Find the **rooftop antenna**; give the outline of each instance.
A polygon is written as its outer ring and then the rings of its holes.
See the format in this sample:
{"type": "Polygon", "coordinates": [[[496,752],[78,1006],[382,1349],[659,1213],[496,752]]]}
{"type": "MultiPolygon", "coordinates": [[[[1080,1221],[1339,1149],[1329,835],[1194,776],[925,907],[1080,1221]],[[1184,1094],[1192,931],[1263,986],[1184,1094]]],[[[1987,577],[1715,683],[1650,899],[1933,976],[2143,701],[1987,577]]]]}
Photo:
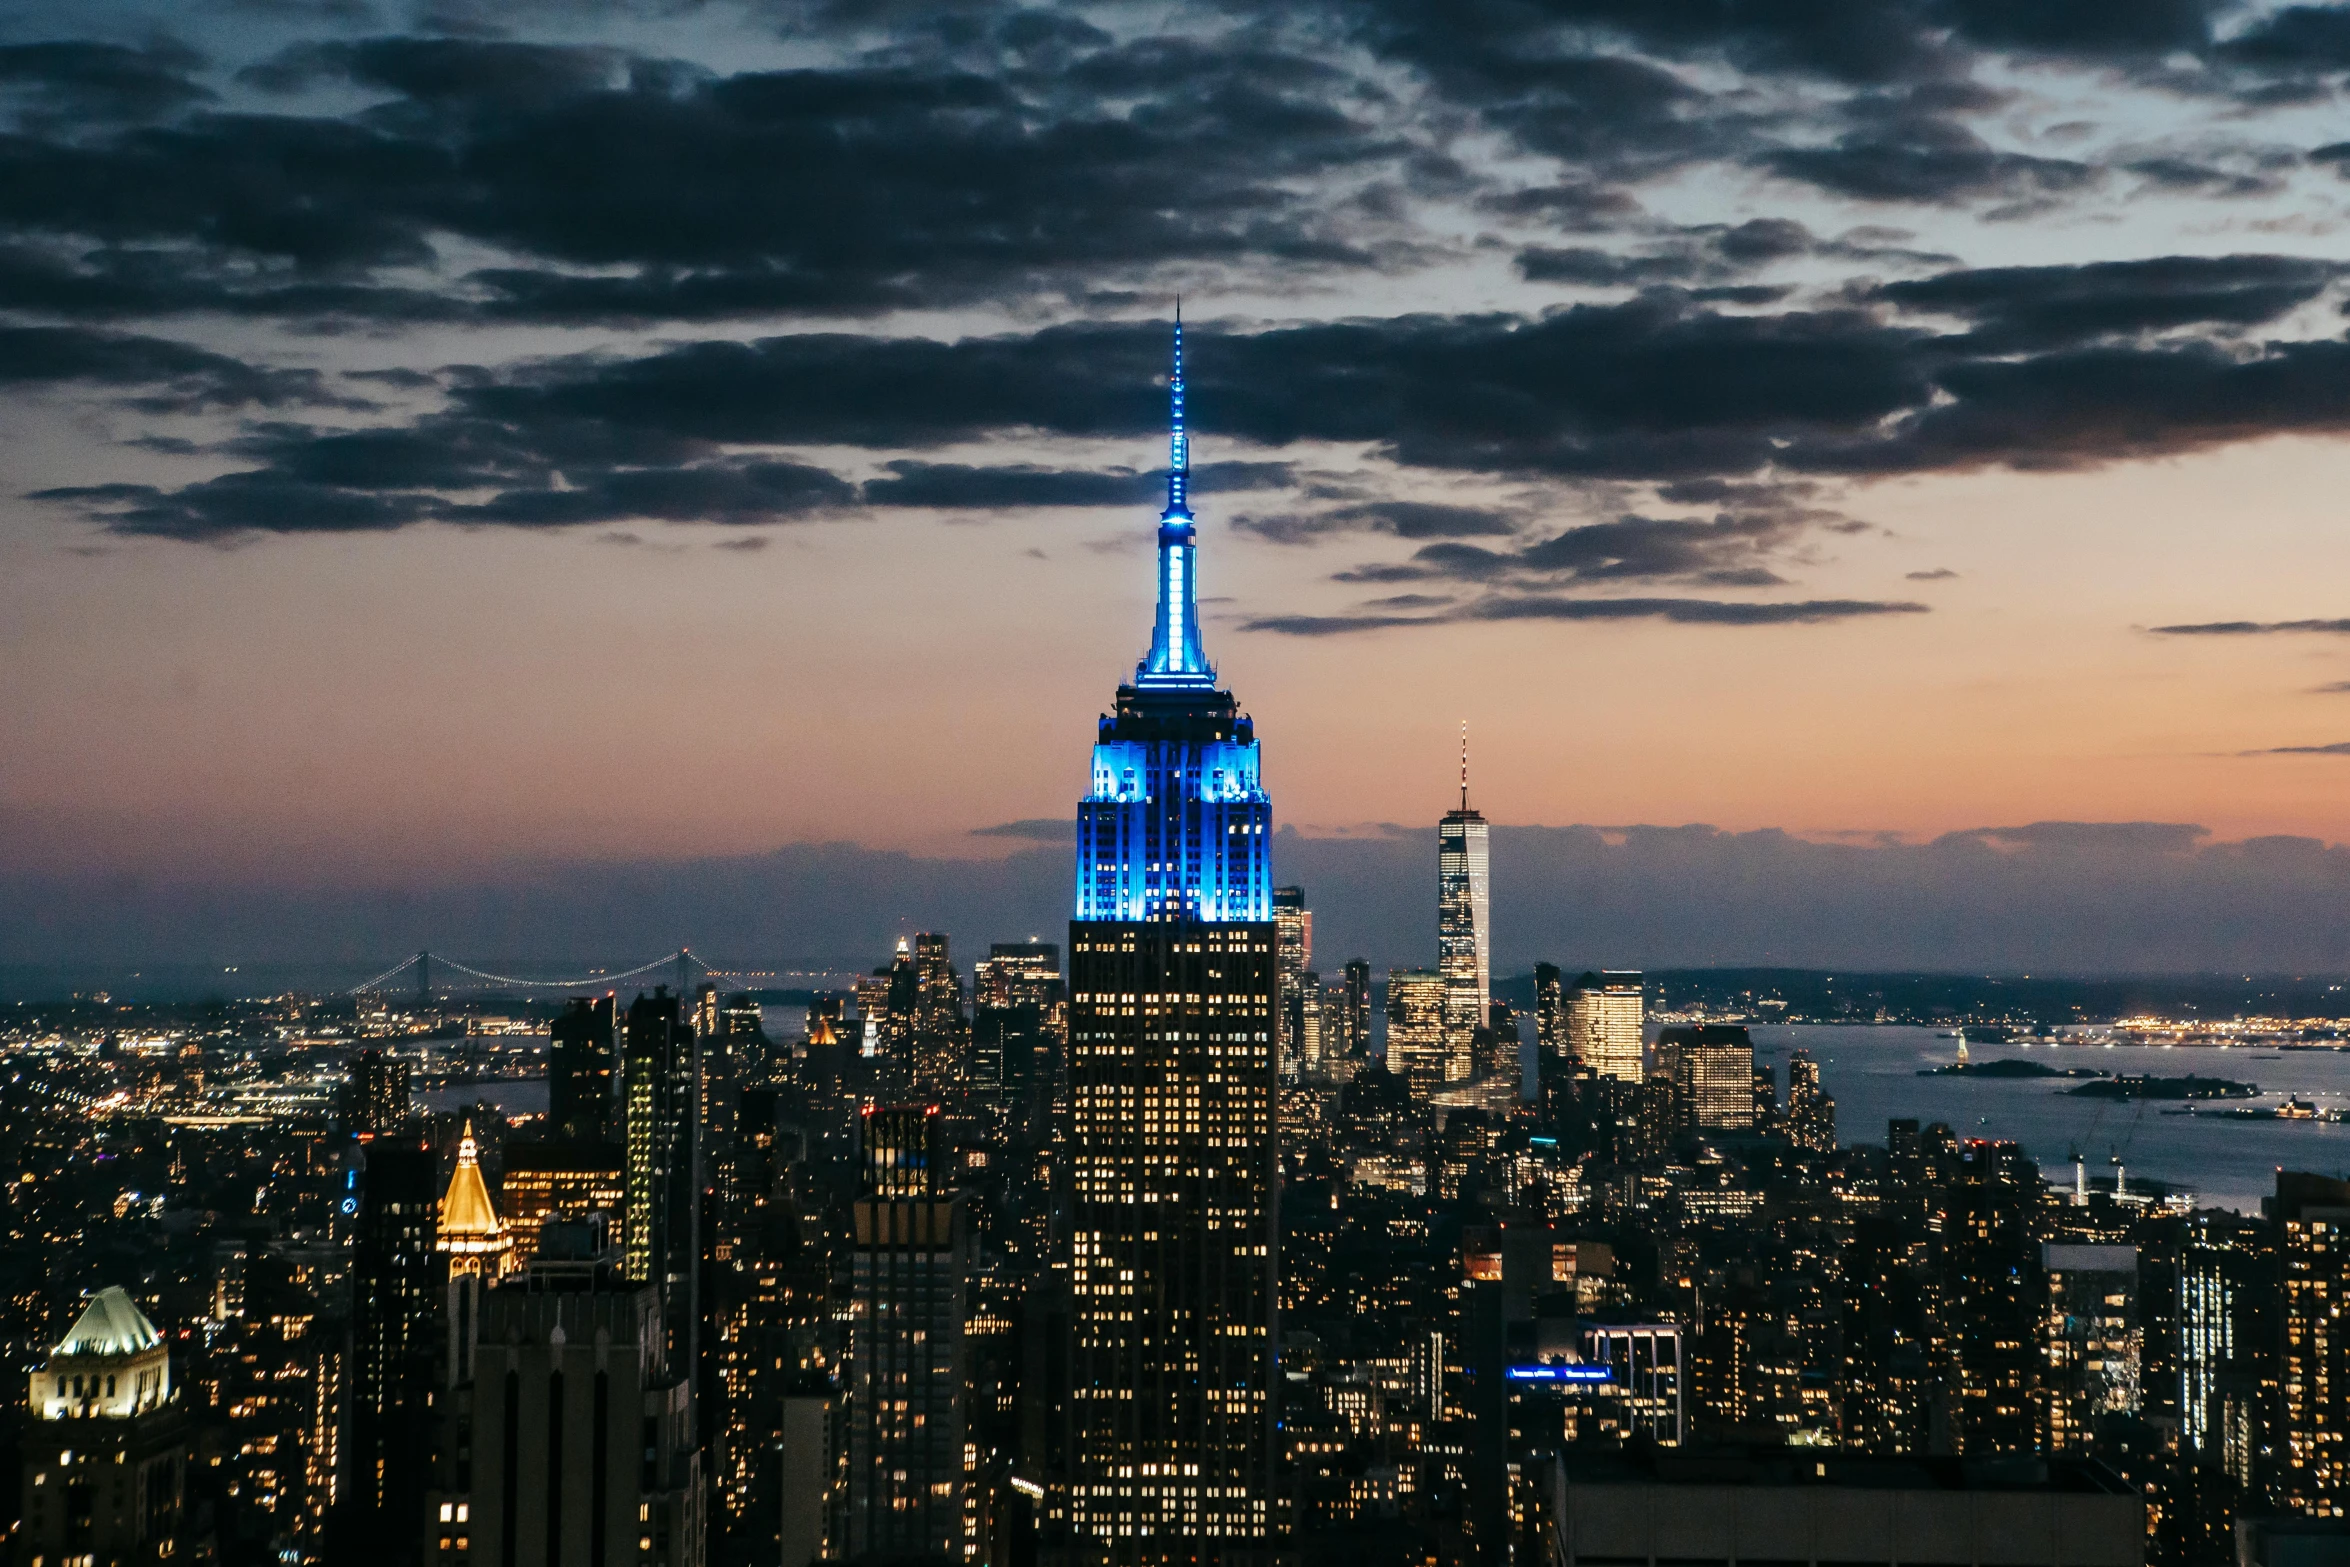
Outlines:
{"type": "Polygon", "coordinates": [[[1461,809],[1464,813],[1469,809],[1468,786],[1469,764],[1468,741],[1468,724],[1464,719],[1461,724],[1461,756],[1460,775],[1461,809]]]}

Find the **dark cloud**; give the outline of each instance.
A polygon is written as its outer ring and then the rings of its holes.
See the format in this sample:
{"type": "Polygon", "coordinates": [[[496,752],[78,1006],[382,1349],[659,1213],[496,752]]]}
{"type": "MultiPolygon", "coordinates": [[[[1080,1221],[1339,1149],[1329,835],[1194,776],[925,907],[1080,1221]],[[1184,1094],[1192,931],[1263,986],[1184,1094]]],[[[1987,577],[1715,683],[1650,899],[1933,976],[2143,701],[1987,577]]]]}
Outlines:
{"type": "Polygon", "coordinates": [[[1926,582],[1956,579],[1960,574],[1954,570],[1947,568],[1933,568],[1905,573],[1905,580],[1926,582]]]}
{"type": "Polygon", "coordinates": [[[2186,158],[2156,157],[2133,160],[2123,165],[2125,170],[2169,192],[2223,199],[2237,199],[2276,194],[2286,188],[2284,178],[2273,169],[2230,169],[2186,158]]]}
{"type": "Polygon", "coordinates": [[[96,123],[141,122],[163,117],[215,98],[215,93],[192,78],[205,62],[191,50],[166,40],[141,48],[89,41],[63,40],[0,45],[0,101],[23,126],[72,132],[96,123]]]}
{"type": "Polygon", "coordinates": [[[2178,51],[2197,52],[2209,45],[2214,17],[2228,9],[2227,0],[2140,0],[2128,5],[2109,5],[2100,0],[1942,0],[1929,14],[1953,23],[1963,36],[1979,45],[2110,60],[2178,51]]]}
{"type": "Polygon", "coordinates": [[[1602,620],[1654,618],[1678,624],[1730,626],[1767,626],[1820,623],[1858,618],[1927,613],[1927,606],[1915,602],[1838,599],[1781,602],[1749,602],[1688,599],[1583,599],[1548,596],[1491,599],[1465,609],[1460,618],[1486,620],[1602,620]]]}
{"type": "Polygon", "coordinates": [[[1593,287],[1710,284],[1693,290],[1691,297],[1733,303],[1772,304],[1791,290],[1722,284],[1723,280],[1740,277],[1780,262],[1805,258],[1881,262],[1904,266],[1946,264],[1954,258],[1887,242],[1887,236],[1863,228],[1835,239],[1822,239],[1798,221],[1781,218],[1757,218],[1735,225],[1688,225],[1639,249],[1625,250],[1584,246],[1557,248],[1538,246],[1521,251],[1515,260],[1520,275],[1532,282],[1555,282],[1593,287]]]}
{"type": "Polygon", "coordinates": [[[183,343],[153,337],[75,327],[0,325],[0,386],[32,387],[83,384],[121,390],[132,407],[153,412],[189,412],[213,408],[350,402],[327,394],[322,377],[311,371],[267,368],[183,343]]]}
{"type": "MultiPolygon", "coordinates": [[[[866,481],[861,496],[867,505],[953,509],[1136,506],[1165,497],[1165,472],[1137,472],[1130,469],[1064,470],[1025,465],[987,467],[899,460],[886,464],[892,477],[866,481]]],[[[1191,489],[1197,497],[1281,487],[1290,482],[1292,467],[1284,463],[1221,462],[1201,465],[1191,470],[1191,489]]]]}
{"type": "MultiPolygon", "coordinates": [[[[79,140],[28,134],[0,139],[0,226],[23,244],[49,247],[44,288],[52,308],[208,309],[411,319],[420,311],[494,319],[694,319],[795,310],[857,311],[1095,285],[1110,273],[1254,258],[1297,268],[1374,265],[1396,241],[1357,212],[1344,220],[1290,182],[1319,173],[1385,166],[1409,149],[1349,110],[1374,95],[1309,55],[1091,35],[1081,69],[890,64],[721,76],[611,50],[470,38],[391,38],[295,46],[245,77],[280,91],[341,83],[379,96],[356,116],[204,112],[79,140]],[[485,267],[435,299],[381,283],[381,268],[429,265],[444,234],[509,251],[526,264],[485,267]],[[147,270],[123,253],[162,246],[181,250],[167,269],[147,270]]],[[[62,83],[70,60],[21,63],[62,83]]]]}
{"type": "Polygon", "coordinates": [[[1050,817],[1046,818],[1026,818],[971,830],[971,836],[1019,839],[1026,841],[1060,844],[1074,841],[1073,818],[1050,817]]]}
{"type": "Polygon", "coordinates": [[[1520,523],[1516,514],[1499,508],[1405,500],[1361,501],[1331,507],[1323,511],[1243,515],[1235,517],[1233,526],[1279,543],[1304,544],[1336,533],[1381,532],[1405,539],[1447,539],[1512,534],[1520,523]]]}
{"type": "Polygon", "coordinates": [[[736,461],[661,469],[606,469],[579,483],[504,491],[477,502],[463,502],[417,488],[330,482],[277,468],[234,473],[166,492],[150,486],[121,484],[62,488],[36,492],[36,498],[75,502],[118,534],[216,542],[254,533],[383,531],[435,520],[469,526],[566,527],[626,520],[752,524],[786,521],[841,508],[855,501],[855,487],[824,470],[790,462],[736,461]]]}
{"type": "MultiPolygon", "coordinates": [[[[1500,316],[1329,322],[1243,334],[1196,327],[1189,371],[1195,422],[1203,434],[1280,445],[1301,440],[1383,443],[1398,460],[1424,466],[1645,477],[1757,469],[1781,438],[1864,427],[1926,401],[1933,390],[1925,335],[1850,309],[1756,317],[1715,314],[1680,296],[1652,293],[1617,306],[1578,306],[1530,321],[1500,316]]],[[[463,407],[497,421],[582,420],[709,440],[922,447],[1023,427],[1071,436],[1134,436],[1163,425],[1162,327],[1074,323],[1021,336],[942,341],[825,334],[687,345],[635,359],[571,360],[515,367],[457,389],[463,407]]]]}
{"type": "Polygon", "coordinates": [[[2273,747],[2246,754],[2259,755],[2350,755],[2350,742],[2339,742],[2328,744],[2273,747]]]}
{"type": "Polygon", "coordinates": [[[2063,266],[1968,269],[1881,286],[1876,295],[1904,308],[1967,319],[1983,353],[2005,353],[2036,350],[2101,338],[2209,326],[2236,328],[2265,324],[2312,300],[2341,273],[2333,262],[2276,255],[2236,255],[2223,257],[2172,257],[2063,266]]]}
{"type": "Polygon", "coordinates": [[[1934,373],[1945,400],[1857,440],[1832,439],[1781,455],[1787,465],[1808,471],[1893,472],[2002,466],[2025,471],[2081,469],[2119,461],[2175,455],[2275,434],[2329,432],[2350,428],[2350,344],[2334,341],[2275,342],[2248,353],[2192,341],[2146,347],[2090,347],[2009,360],[1986,359],[1951,362],[1934,373]]]}
{"type": "Polygon", "coordinates": [[[2210,836],[2208,829],[2194,824],[2150,822],[2100,822],[2044,821],[2019,826],[1979,828],[1948,835],[1941,841],[1955,843],[1970,839],[2003,849],[2027,848],[2070,853],[2138,853],[2177,854],[2189,852],[2210,836]]]}
{"type": "MultiPolygon", "coordinates": [[[[2145,333],[2172,326],[2252,323],[2311,297],[2330,267],[2258,257],[1962,272],[1879,290],[1907,308],[1973,318],[1974,332],[1940,336],[1862,307],[1726,315],[1669,290],[1527,318],[1426,316],[1314,323],[1248,332],[1196,325],[1191,370],[1193,422],[1205,438],[1274,448],[1315,441],[1359,445],[1403,466],[1493,476],[1758,484],[1780,475],[2079,468],[2279,434],[2350,429],[2350,344],[2325,339],[2235,346],[2145,333]],[[2016,345],[2093,332],[2102,340],[2016,353],[2016,345]]],[[[1164,328],[1154,323],[1080,323],[957,341],[835,333],[684,343],[641,354],[570,357],[443,373],[447,407],[404,426],[360,432],[265,431],[231,448],[262,462],[254,474],[191,496],[279,494],[286,481],[324,475],[347,490],[432,492],[406,514],[490,522],[683,514],[705,499],[729,520],[843,504],[842,492],[801,475],[799,496],[777,493],[793,462],[772,449],[842,444],[902,453],[1016,432],[1127,440],[1163,429],[1164,328]],[[679,468],[669,481],[633,470],[679,468]]],[[[255,369],[177,345],[65,328],[23,328],[0,340],[0,378],[135,387],[159,405],[318,398],[315,376],[255,369]]],[[[1813,508],[1740,504],[1710,523],[1638,518],[1572,531],[1501,564],[1588,576],[1699,573],[1691,580],[1765,582],[1764,561],[1718,559],[1740,537],[1756,555],[1842,520],[1813,508]]],[[[930,466],[905,455],[866,495],[884,504],[1133,504],[1157,489],[1147,473],[930,466]]],[[[1506,507],[1351,498],[1334,508],[1251,517],[1268,537],[1362,528],[1445,541],[1505,532],[1515,521],[1506,507]]],[[[1281,464],[1249,458],[1204,472],[1212,488],[1288,483],[1281,464]]],[[[1459,553],[1419,564],[1468,573],[1492,563],[1459,553]]],[[[389,518],[401,507],[341,508],[389,518]]]]}
{"type": "Polygon", "coordinates": [[[2259,17],[2220,46],[2219,54],[2230,61],[2297,74],[2337,71],[2350,66],[2350,15],[2338,6],[2287,5],[2259,17]]]}
{"type": "MultiPolygon", "coordinates": [[[[1978,467],[2077,468],[2289,432],[2350,428],[2350,344],[2320,340],[2231,348],[2200,340],[2111,341],[2009,356],[2003,339],[2060,333],[2070,310],[2088,331],[2262,315],[2307,297],[2316,282],[2307,268],[2255,262],[1960,273],[1898,296],[1915,307],[1976,314],[1989,338],[1938,336],[1859,307],[1727,316],[1667,290],[1544,314],[1327,322],[1246,332],[1195,326],[1191,409],[1202,436],[1275,448],[1310,441],[1360,444],[1403,466],[1491,475],[1750,484],[1775,475],[1897,473],[1978,467]]],[[[752,449],[838,444],[904,452],[1018,431],[1128,439],[1164,428],[1162,326],[1084,323],[954,342],[833,333],[679,344],[641,355],[573,357],[446,373],[448,408],[402,427],[360,432],[264,432],[233,447],[265,465],[252,476],[198,493],[273,493],[284,481],[324,474],[346,489],[434,491],[408,515],[491,522],[684,513],[703,498],[732,519],[805,509],[773,489],[791,463],[752,449]],[[667,482],[630,470],[680,468],[667,482]],[[493,501],[447,492],[496,489],[493,501]]],[[[1638,518],[1572,531],[1504,562],[1509,568],[1600,576],[1701,572],[1694,580],[1763,582],[1760,560],[1721,561],[1739,538],[1756,554],[1842,520],[1814,508],[1740,505],[1710,523],[1638,518]]],[[[40,327],[0,341],[22,378],[147,385],[181,365],[188,382],[145,395],[214,402],[317,395],[306,374],[258,371],[157,341],[40,327]]],[[[1148,474],[930,467],[906,456],[868,495],[891,504],[1130,504],[1157,489],[1148,474]]],[[[1251,519],[1269,537],[1353,527],[1450,540],[1507,529],[1506,509],[1356,499],[1330,510],[1251,519]]],[[[1238,468],[1203,470],[1215,485],[1284,483],[1281,466],[1244,458],[1238,468]]],[[[1486,563],[1458,554],[1421,563],[1467,573],[1486,563]]],[[[806,480],[808,502],[843,504],[841,491],[806,480]]]]}
{"type": "Polygon", "coordinates": [[[2303,619],[2277,622],[2229,621],[2165,625],[2149,628],[2154,634],[2221,636],[2309,633],[2350,634],[2350,619],[2303,619]]]}
{"type": "Polygon", "coordinates": [[[1943,122],[1931,133],[1889,139],[1875,130],[1850,133],[1828,146],[1785,148],[1762,156],[1762,165],[1784,177],[1810,183],[1837,194],[1874,202],[1943,205],[1992,199],[2027,211],[2095,184],[2100,171],[2086,163],[1997,150],[1954,122],[1943,122]]]}
{"type": "Polygon", "coordinates": [[[1378,613],[1267,616],[1246,621],[1241,629],[1293,636],[1314,637],[1472,621],[1543,620],[1575,621],[1658,620],[1673,624],[1749,627],[1823,623],[1851,619],[1927,612],[1927,606],[1915,603],[1839,599],[1785,602],[1747,602],[1673,598],[1572,598],[1544,595],[1510,595],[1487,598],[1443,614],[1421,615],[1378,613]]]}
{"type": "Polygon", "coordinates": [[[1474,581],[1539,578],[1558,583],[1594,583],[1649,579],[1676,579],[1719,585],[1770,585],[1781,580],[1763,564],[1769,553],[1790,543],[1807,528],[1829,520],[1833,514],[1787,511],[1725,513],[1710,519],[1667,518],[1627,515],[1608,522],[1583,525],[1506,550],[1452,542],[1425,545],[1412,562],[1424,576],[1474,581]]]}

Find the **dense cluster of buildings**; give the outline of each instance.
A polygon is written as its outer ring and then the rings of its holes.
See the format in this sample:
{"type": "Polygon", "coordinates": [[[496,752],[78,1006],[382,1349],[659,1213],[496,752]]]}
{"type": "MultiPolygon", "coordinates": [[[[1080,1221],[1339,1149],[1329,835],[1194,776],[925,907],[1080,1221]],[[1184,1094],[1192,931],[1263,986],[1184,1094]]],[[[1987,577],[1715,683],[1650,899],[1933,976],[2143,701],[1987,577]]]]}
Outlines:
{"type": "MultiPolygon", "coordinates": [[[[2131,1567],[2254,1559],[2350,1510],[2350,1184],[2288,1173],[2256,1219],[2086,1184],[2053,1188],[2015,1146],[1895,1120],[1880,1143],[1844,1142],[1815,1060],[1797,1050],[1781,1083],[1737,1025],[1650,1022],[1640,974],[1538,967],[1527,1012],[1495,993],[1487,827],[1467,791],[1439,825],[1435,965],[1320,977],[1305,892],[1275,884],[1256,734],[1200,648],[1178,337],[1176,437],[1152,648],[1101,720],[1078,824],[1075,912],[1066,941],[996,944],[965,973],[946,934],[920,933],[848,992],[813,995],[789,1029],[716,987],[577,997],[547,1016],[544,1116],[424,1110],[412,1045],[341,1046],[338,1097],[257,1117],[158,1114],[233,1057],[256,1083],[296,1076],[287,1053],[195,1043],[163,1056],[57,1051],[0,1085],[0,1322],[29,1379],[15,1423],[13,1559],[30,1567],[197,1561],[508,1567],[872,1564],[1383,1563],[1634,1567],[1900,1563],[2131,1567]]],[[[407,1026],[441,1028],[426,997],[407,1026]]]]}

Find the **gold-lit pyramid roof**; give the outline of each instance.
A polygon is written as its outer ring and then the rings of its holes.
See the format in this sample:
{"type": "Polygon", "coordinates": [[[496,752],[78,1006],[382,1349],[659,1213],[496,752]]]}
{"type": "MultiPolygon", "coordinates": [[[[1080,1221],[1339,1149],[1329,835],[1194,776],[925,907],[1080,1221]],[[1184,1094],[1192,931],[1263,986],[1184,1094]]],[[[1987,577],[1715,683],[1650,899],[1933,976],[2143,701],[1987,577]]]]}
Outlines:
{"type": "Polygon", "coordinates": [[[809,1027],[809,1043],[811,1047],[836,1045],[839,1041],[831,1019],[821,1014],[811,1019],[809,1027]]]}
{"type": "Polygon", "coordinates": [[[460,1143],[457,1164],[442,1203],[440,1226],[441,1245],[445,1251],[501,1249],[505,1244],[505,1226],[496,1213],[479,1167],[476,1144],[468,1121],[460,1143]]]}

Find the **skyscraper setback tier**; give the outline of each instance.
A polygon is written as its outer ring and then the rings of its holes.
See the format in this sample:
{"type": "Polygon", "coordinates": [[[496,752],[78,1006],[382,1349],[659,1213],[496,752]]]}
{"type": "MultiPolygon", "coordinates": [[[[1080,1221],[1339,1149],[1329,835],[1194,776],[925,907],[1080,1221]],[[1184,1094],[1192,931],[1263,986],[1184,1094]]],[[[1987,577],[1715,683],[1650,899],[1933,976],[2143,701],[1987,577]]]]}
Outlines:
{"type": "Polygon", "coordinates": [[[1178,324],[1171,390],[1174,416],[1168,503],[1160,524],[1159,608],[1151,651],[1101,722],[1089,795],[1079,807],[1076,901],[1069,966],[1070,1330],[1065,1491],[1050,1499],[1045,1560],[1073,1563],[1226,1562],[1264,1558],[1273,1534],[1277,947],[1269,855],[1271,816],[1251,722],[1216,682],[1199,643],[1178,324]]]}

